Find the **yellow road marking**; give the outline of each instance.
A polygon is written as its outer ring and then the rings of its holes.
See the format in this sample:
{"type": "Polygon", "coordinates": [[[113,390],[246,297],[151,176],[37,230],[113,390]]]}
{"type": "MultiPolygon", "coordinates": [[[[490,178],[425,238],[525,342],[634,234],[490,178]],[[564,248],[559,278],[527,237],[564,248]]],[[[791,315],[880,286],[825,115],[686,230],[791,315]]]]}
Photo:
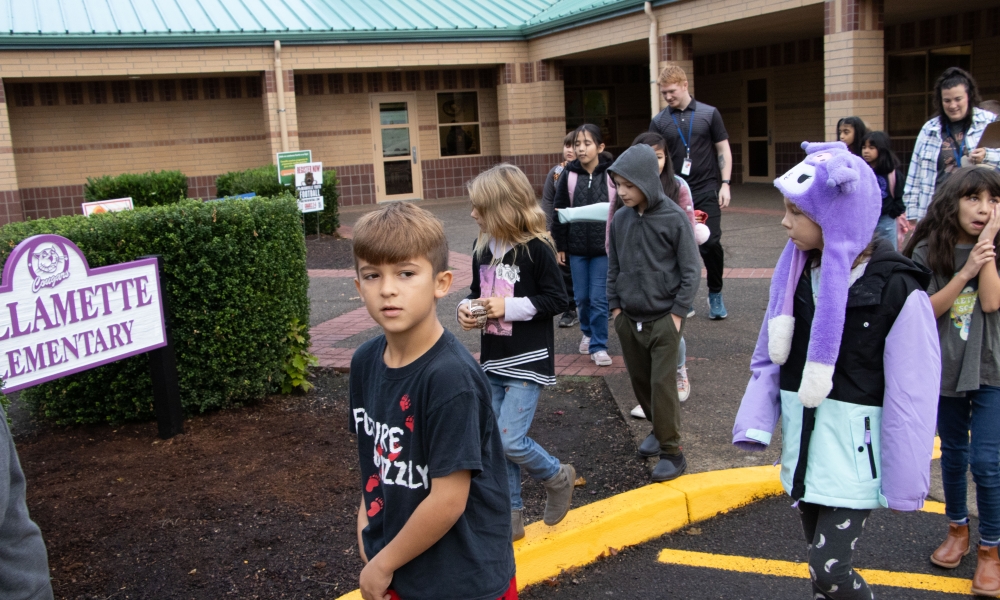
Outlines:
{"type": "Polygon", "coordinates": [[[920,511],[936,514],[945,514],[945,507],[944,503],[930,500],[924,500],[924,506],[920,511]]]}
{"type": "MultiPolygon", "coordinates": [[[[541,522],[532,523],[525,528],[526,538],[513,543],[518,589],[557,575],[563,570],[590,564],[610,548],[620,549],[645,542],[694,523],[782,492],[778,469],[770,466],[731,469],[686,475],[670,482],[649,484],[572,510],[560,524],[550,527],[541,522]]],[[[361,600],[360,592],[355,590],[342,596],[337,600],[361,600]]]]}
{"type": "Polygon", "coordinates": [[[932,460],[941,459],[941,441],[939,436],[935,436],[934,440],[934,444],[932,454],[932,460]]]}
{"type": "MultiPolygon", "coordinates": [[[[714,554],[668,549],[663,549],[658,557],[658,561],[667,564],[767,575],[781,577],[809,579],[808,564],[776,560],[714,554]]],[[[869,584],[932,591],[946,593],[971,594],[971,580],[915,573],[897,572],[869,569],[856,569],[869,584]]]]}

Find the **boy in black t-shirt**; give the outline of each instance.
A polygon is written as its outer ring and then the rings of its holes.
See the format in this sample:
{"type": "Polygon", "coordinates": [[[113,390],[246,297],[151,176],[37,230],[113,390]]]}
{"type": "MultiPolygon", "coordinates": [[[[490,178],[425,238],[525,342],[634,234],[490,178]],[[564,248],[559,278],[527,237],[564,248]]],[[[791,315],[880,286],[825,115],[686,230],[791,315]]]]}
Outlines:
{"type": "Polygon", "coordinates": [[[357,287],[370,315],[385,332],[361,346],[352,357],[350,385],[350,429],[357,432],[363,493],[358,515],[359,551],[366,564],[359,577],[363,599],[416,599],[511,600],[517,597],[509,515],[511,509],[502,444],[492,408],[490,387],[485,375],[468,350],[438,322],[435,303],[449,292],[453,274],[447,270],[448,249],[441,222],[428,212],[408,203],[395,203],[363,216],[355,226],[354,249],[357,287]]]}

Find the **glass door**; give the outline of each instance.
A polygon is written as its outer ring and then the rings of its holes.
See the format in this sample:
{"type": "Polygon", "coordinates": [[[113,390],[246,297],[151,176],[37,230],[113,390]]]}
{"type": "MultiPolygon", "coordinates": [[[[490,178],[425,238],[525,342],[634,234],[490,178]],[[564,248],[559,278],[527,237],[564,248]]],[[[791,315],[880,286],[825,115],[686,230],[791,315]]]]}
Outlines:
{"type": "Polygon", "coordinates": [[[767,182],[774,178],[772,166],[774,162],[770,119],[771,105],[767,78],[746,80],[745,111],[745,141],[744,180],[752,182],[767,182]]]}
{"type": "Polygon", "coordinates": [[[416,117],[416,97],[412,94],[395,94],[391,95],[372,95],[369,100],[372,111],[372,128],[374,144],[374,159],[377,201],[421,199],[422,195],[422,184],[418,145],[418,127],[416,117]]]}

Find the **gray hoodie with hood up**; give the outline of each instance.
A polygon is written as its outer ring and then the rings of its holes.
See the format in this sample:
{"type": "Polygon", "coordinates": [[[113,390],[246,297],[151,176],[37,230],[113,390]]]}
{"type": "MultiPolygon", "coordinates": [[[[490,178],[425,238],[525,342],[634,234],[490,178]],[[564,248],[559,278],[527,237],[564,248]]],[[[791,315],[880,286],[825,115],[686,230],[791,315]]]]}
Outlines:
{"type": "Polygon", "coordinates": [[[609,310],[620,309],[634,322],[647,322],[656,320],[670,314],[686,317],[693,303],[700,281],[701,259],[688,218],[682,209],[664,194],[658,174],[659,170],[656,155],[651,146],[640,144],[627,149],[608,170],[609,174],[617,175],[633,183],[647,198],[648,206],[641,215],[636,209],[624,206],[615,212],[609,234],[607,295],[609,310]]]}

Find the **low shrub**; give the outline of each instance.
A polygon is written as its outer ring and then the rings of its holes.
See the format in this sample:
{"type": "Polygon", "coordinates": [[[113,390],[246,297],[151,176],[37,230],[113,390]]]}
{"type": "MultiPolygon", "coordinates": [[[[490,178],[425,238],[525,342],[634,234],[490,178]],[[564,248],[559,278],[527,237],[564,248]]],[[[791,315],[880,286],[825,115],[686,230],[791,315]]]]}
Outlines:
{"type": "MultiPolygon", "coordinates": [[[[280,389],[286,377],[285,362],[303,346],[308,347],[308,328],[295,330],[301,341],[288,338],[295,324],[308,322],[309,309],[304,241],[298,208],[290,195],[205,203],[188,199],[176,204],[85,217],[80,215],[9,224],[0,229],[0,261],[5,260],[15,245],[29,236],[46,233],[64,236],[80,246],[92,268],[119,263],[154,254],[162,256],[161,283],[170,314],[183,408],[190,414],[255,400],[280,389]]],[[[24,390],[21,397],[35,414],[65,424],[153,419],[151,383],[147,355],[140,355],[24,390]]]]}
{"type": "Polygon", "coordinates": [[[135,207],[145,207],[176,203],[187,197],[188,185],[187,177],[179,171],[166,171],[152,172],[138,174],[124,174],[116,176],[105,176],[94,178],[88,178],[84,188],[84,197],[86,201],[104,200],[131,197],[135,207]]]}
{"type": "MultiPolygon", "coordinates": [[[[272,164],[256,168],[222,174],[216,180],[217,195],[219,198],[253,192],[260,196],[271,196],[286,192],[295,193],[293,188],[279,184],[277,166],[272,164]]],[[[319,221],[320,231],[325,234],[333,234],[339,226],[338,200],[339,196],[339,181],[336,170],[330,169],[323,172],[324,181],[320,191],[324,199],[324,210],[317,213],[308,213],[304,215],[304,225],[306,233],[315,233],[317,226],[317,218],[319,221]]]]}

